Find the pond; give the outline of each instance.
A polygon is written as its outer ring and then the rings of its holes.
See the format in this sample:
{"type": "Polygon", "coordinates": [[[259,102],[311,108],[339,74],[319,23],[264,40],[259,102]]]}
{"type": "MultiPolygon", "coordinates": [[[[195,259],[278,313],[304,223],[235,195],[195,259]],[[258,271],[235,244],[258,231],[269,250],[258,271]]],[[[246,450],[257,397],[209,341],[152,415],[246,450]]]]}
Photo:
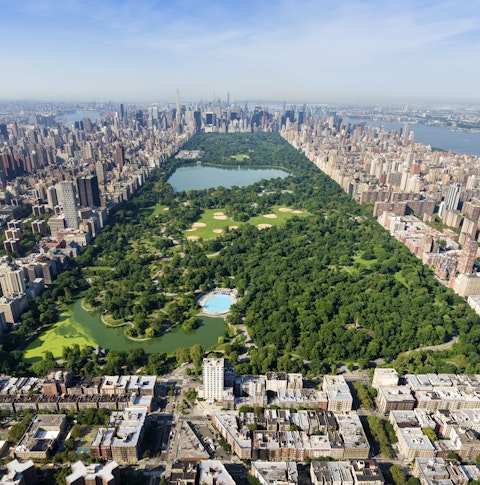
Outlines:
{"type": "Polygon", "coordinates": [[[63,347],[75,344],[97,346],[111,350],[120,350],[127,351],[133,348],[140,347],[147,353],[173,352],[178,347],[190,347],[196,344],[200,344],[207,349],[215,346],[218,342],[218,337],[225,334],[226,325],[223,319],[205,316],[199,316],[201,323],[197,330],[190,332],[184,332],[179,326],[160,337],[140,342],[126,338],[124,334],[125,327],[114,328],[108,327],[103,324],[98,313],[91,313],[85,310],[82,305],[82,300],[77,300],[70,308],[62,313],[60,320],[28,346],[25,355],[26,360],[33,362],[44,356],[45,351],[49,350],[57,357],[61,357],[63,347]]]}
{"type": "Polygon", "coordinates": [[[261,180],[266,180],[279,177],[284,178],[291,174],[283,170],[272,168],[253,168],[247,167],[223,168],[201,165],[191,165],[189,166],[179,167],[171,176],[168,181],[172,186],[175,192],[191,190],[200,190],[222,186],[226,188],[230,188],[234,186],[243,187],[257,182],[261,180]]]}

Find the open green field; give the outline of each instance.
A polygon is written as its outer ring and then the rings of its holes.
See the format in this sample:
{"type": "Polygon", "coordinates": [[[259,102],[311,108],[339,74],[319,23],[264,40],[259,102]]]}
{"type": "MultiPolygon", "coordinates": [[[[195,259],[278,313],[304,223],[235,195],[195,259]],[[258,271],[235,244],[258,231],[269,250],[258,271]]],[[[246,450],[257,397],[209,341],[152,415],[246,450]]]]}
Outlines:
{"type": "Polygon", "coordinates": [[[360,257],[356,257],[355,259],[355,263],[357,263],[359,267],[360,266],[367,269],[371,269],[375,263],[376,264],[378,262],[377,258],[372,259],[368,260],[364,259],[360,257]]]}
{"type": "Polygon", "coordinates": [[[86,278],[87,278],[104,274],[112,272],[112,268],[111,267],[103,266],[91,266],[89,267],[84,269],[84,274],[86,278]]]}
{"type": "MultiPolygon", "coordinates": [[[[184,233],[186,237],[192,239],[201,238],[205,240],[214,238],[229,228],[233,228],[243,223],[238,222],[230,217],[224,215],[223,209],[209,209],[204,211],[201,218],[188,229],[184,233]]],[[[274,206],[269,214],[260,215],[249,219],[247,222],[250,224],[255,225],[260,229],[272,226],[278,226],[284,224],[286,220],[296,216],[308,214],[303,211],[294,211],[289,208],[283,208],[279,206],[274,206]]]]}
{"type": "Polygon", "coordinates": [[[57,359],[62,356],[63,347],[77,344],[81,347],[87,345],[95,347],[97,344],[90,333],[81,323],[74,319],[71,310],[67,309],[62,309],[59,320],[27,347],[25,354],[25,358],[28,362],[32,362],[44,357],[44,353],[48,351],[52,352],[57,359]]]}
{"type": "Polygon", "coordinates": [[[249,155],[243,154],[239,154],[235,155],[232,155],[230,158],[234,159],[240,162],[250,158],[249,155]]]}
{"type": "Polygon", "coordinates": [[[158,215],[162,214],[164,211],[168,211],[168,207],[164,205],[160,204],[158,204],[153,207],[153,211],[151,215],[155,216],[158,215]]]}

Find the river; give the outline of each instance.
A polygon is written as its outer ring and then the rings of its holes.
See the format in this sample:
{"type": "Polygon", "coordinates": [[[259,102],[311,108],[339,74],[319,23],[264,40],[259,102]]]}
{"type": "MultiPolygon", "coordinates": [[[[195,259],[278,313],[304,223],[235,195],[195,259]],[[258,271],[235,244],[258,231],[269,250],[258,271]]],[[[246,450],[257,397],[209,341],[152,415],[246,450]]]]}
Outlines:
{"type": "Polygon", "coordinates": [[[408,124],[409,130],[414,132],[414,140],[426,145],[431,145],[432,147],[454,152],[460,154],[466,154],[480,156],[480,133],[475,133],[457,130],[442,126],[435,126],[420,124],[412,124],[396,122],[385,122],[369,120],[364,120],[352,118],[344,118],[344,123],[354,123],[365,122],[367,125],[379,128],[383,127],[387,131],[398,130],[408,124]]]}
{"type": "Polygon", "coordinates": [[[99,112],[92,110],[83,110],[81,111],[77,111],[73,113],[63,115],[56,117],[56,121],[63,124],[65,126],[69,126],[73,125],[77,121],[81,121],[85,118],[89,118],[93,123],[102,117],[99,112]]]}

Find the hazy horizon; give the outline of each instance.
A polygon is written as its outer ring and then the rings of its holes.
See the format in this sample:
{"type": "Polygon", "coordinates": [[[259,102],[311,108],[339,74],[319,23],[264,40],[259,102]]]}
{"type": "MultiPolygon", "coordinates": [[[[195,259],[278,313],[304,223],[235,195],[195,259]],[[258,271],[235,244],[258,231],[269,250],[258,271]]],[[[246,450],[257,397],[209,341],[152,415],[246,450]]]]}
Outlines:
{"type": "Polygon", "coordinates": [[[341,0],[307,0],[300,2],[289,0],[250,0],[234,3],[215,1],[176,0],[170,2],[121,0],[19,0],[15,2],[1,0],[0,38],[4,46],[0,98],[7,100],[27,99],[84,101],[89,100],[145,101],[159,99],[175,99],[175,91],[179,87],[181,99],[226,99],[228,91],[232,100],[264,99],[312,103],[343,102],[390,102],[475,103],[480,101],[477,83],[480,73],[478,59],[480,32],[480,12],[476,2],[445,1],[341,0]]]}

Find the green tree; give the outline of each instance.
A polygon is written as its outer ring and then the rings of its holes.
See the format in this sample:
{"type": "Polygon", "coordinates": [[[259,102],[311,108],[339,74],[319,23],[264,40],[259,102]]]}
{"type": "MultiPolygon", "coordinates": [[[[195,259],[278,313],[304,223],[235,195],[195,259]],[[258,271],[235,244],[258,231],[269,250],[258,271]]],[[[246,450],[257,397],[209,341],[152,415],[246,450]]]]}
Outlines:
{"type": "Polygon", "coordinates": [[[195,365],[201,364],[201,362],[205,353],[205,350],[203,346],[199,344],[194,344],[190,349],[190,356],[195,365]]]}
{"type": "Polygon", "coordinates": [[[168,485],[169,482],[168,481],[164,475],[163,474],[160,480],[160,485],[168,485]]]}
{"type": "Polygon", "coordinates": [[[184,394],[185,398],[192,402],[195,401],[195,400],[197,396],[197,392],[192,388],[191,388],[184,392],[184,394]]]}
{"type": "Polygon", "coordinates": [[[153,375],[163,375],[167,370],[167,353],[156,353],[154,354],[150,354],[146,367],[146,373],[153,375]]]}
{"type": "Polygon", "coordinates": [[[8,440],[16,444],[17,444],[25,433],[33,418],[33,414],[28,412],[21,420],[21,421],[15,424],[10,428],[8,436],[8,440]]]}
{"type": "Polygon", "coordinates": [[[76,423],[72,428],[70,432],[71,437],[74,439],[79,439],[82,434],[81,426],[76,423]]]}
{"type": "Polygon", "coordinates": [[[456,460],[460,462],[462,461],[460,456],[455,452],[454,451],[450,451],[447,455],[447,459],[452,460],[456,460]]]}
{"type": "Polygon", "coordinates": [[[406,477],[401,468],[397,465],[392,465],[389,470],[393,480],[396,485],[404,485],[408,482],[407,481],[406,477]]]}
{"type": "Polygon", "coordinates": [[[432,442],[439,440],[435,432],[432,428],[428,427],[424,428],[422,428],[422,433],[432,442]]]}

